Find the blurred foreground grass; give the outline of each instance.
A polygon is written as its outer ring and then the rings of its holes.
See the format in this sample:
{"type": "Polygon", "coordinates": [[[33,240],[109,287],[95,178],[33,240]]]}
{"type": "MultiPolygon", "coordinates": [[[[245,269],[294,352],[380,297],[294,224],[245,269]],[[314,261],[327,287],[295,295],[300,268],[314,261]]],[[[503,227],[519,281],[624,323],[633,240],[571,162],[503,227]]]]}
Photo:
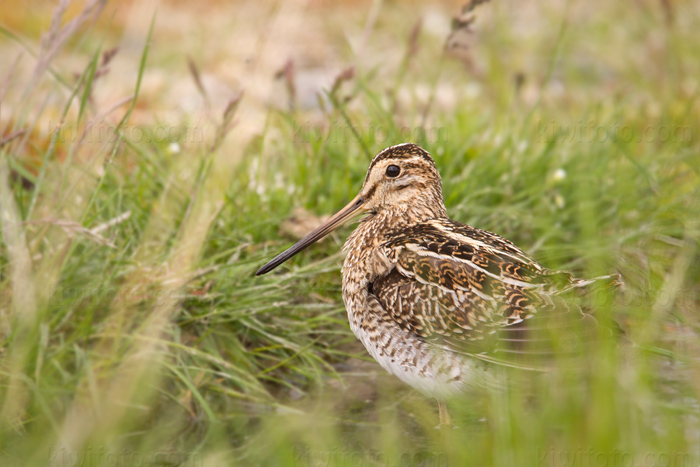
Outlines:
{"type": "MultiPolygon", "coordinates": [[[[174,54],[152,29],[134,61],[131,92],[101,107],[94,98],[112,65],[110,27],[90,28],[103,3],[89,1],[75,24],[63,21],[58,10],[40,43],[1,23],[4,45],[21,59],[3,72],[0,180],[2,247],[0,258],[0,411],[2,465],[686,465],[700,462],[700,427],[698,423],[700,280],[700,137],[698,7],[692,2],[663,3],[547,2],[538,7],[498,1],[481,7],[474,33],[451,36],[470,48],[443,56],[443,38],[412,27],[421,16],[429,33],[434,11],[377,3],[379,15],[364,27],[394,59],[385,62],[351,48],[339,54],[351,67],[311,106],[301,103],[301,70],[289,67],[279,75],[289,102],[266,106],[264,127],[244,136],[246,94],[233,93],[220,107],[194,64],[192,87],[200,89],[202,108],[213,107],[203,128],[186,114],[176,126],[133,122],[133,113],[148,114],[139,94],[154,54],[174,54]],[[289,234],[308,214],[292,211],[301,205],[316,215],[332,214],[359,190],[372,154],[404,140],[420,143],[434,155],[443,178],[447,208],[453,219],[503,234],[551,268],[568,268],[581,277],[621,272],[627,285],[613,300],[594,304],[600,317],[619,321],[632,345],[591,347],[579,365],[544,375],[502,370],[511,384],[500,393],[470,393],[451,404],[459,430],[438,432],[435,403],[396,382],[368,359],[348,328],[340,294],[340,247],[351,226],[262,279],[253,277],[254,270],[294,240],[289,234]]],[[[326,21],[342,24],[343,6],[326,21]]]]}

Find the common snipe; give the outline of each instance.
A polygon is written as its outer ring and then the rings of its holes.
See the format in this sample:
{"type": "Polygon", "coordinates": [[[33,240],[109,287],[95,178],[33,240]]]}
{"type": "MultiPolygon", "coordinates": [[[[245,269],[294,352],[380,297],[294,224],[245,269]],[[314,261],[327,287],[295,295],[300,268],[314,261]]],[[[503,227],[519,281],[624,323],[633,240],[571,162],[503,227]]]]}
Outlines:
{"type": "Polygon", "coordinates": [[[365,216],[343,246],[348,253],[342,268],[342,292],[352,331],[382,367],[416,389],[438,398],[441,424],[450,422],[443,400],[471,385],[486,382],[491,361],[518,354],[526,358],[549,351],[540,345],[553,333],[560,336],[564,329],[589,332],[596,320],[562,298],[563,293],[602,280],[614,282],[619,276],[605,276],[589,280],[576,279],[569,273],[546,270],[509,241],[495,234],[456,222],[448,218],[442,195],[441,179],[432,157],[418,145],[400,144],[386,149],[375,156],[370,165],[361,191],[350,203],[327,221],[257,271],[256,276],[267,273],[361,212],[365,216]],[[579,323],[587,323],[584,328],[561,322],[560,317],[574,315],[579,323]]]}

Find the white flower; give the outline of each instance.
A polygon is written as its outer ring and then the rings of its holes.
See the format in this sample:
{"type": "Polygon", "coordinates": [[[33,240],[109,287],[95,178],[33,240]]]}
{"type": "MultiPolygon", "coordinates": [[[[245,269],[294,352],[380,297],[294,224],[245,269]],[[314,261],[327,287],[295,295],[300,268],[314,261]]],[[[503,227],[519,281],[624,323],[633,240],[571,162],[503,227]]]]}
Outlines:
{"type": "Polygon", "coordinates": [[[561,168],[558,168],[554,173],[552,177],[553,181],[557,182],[561,181],[565,179],[567,175],[565,170],[561,168]]]}

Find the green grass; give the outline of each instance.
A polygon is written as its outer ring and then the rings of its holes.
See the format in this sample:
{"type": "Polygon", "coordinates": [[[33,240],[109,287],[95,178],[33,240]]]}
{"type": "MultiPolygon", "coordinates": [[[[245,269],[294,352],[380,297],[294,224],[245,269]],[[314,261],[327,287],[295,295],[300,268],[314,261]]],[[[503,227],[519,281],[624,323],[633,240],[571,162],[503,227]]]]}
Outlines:
{"type": "MultiPolygon", "coordinates": [[[[245,141],[235,127],[213,148],[217,134],[225,134],[226,118],[216,117],[217,128],[206,141],[173,148],[167,140],[135,138],[133,127],[152,137],[158,128],[129,122],[154,53],[169,54],[155,36],[136,61],[132,101],[116,110],[115,139],[72,140],[57,133],[42,138],[33,131],[62,114],[65,127],[82,128],[100,113],[91,100],[107,35],[85,27],[75,30],[64,53],[50,58],[37,42],[17,41],[48,61],[32,81],[15,80],[8,95],[12,114],[0,137],[26,130],[0,148],[0,205],[2,209],[0,264],[0,456],[9,465],[381,465],[696,465],[700,460],[698,397],[700,289],[700,135],[698,11],[690,2],[678,2],[671,24],[658,4],[613,5],[597,2],[508,7],[496,2],[479,7],[470,67],[442,53],[442,38],[420,34],[418,53],[408,53],[413,13],[397,5],[385,5],[371,37],[399,60],[375,66],[346,50],[346,59],[357,64],[354,76],[328,95],[322,109],[268,110],[265,131],[245,141]],[[358,192],[374,152],[408,139],[431,151],[441,172],[447,209],[453,219],[505,235],[550,268],[565,268],[582,277],[621,272],[626,286],[611,298],[593,300],[599,318],[618,320],[627,335],[619,346],[591,346],[576,367],[563,362],[550,374],[501,370],[508,385],[501,391],[468,393],[450,404],[459,430],[437,430],[436,404],[395,380],[373,364],[349,330],[340,293],[341,246],[352,225],[262,278],[252,276],[257,268],[294,241],[278,227],[300,205],[316,215],[333,214],[358,192]],[[83,59],[83,75],[75,79],[65,61],[72,56],[83,59]],[[241,156],[232,163],[227,151],[242,144],[241,156]]],[[[23,36],[3,26],[5,37],[23,36]]]]}

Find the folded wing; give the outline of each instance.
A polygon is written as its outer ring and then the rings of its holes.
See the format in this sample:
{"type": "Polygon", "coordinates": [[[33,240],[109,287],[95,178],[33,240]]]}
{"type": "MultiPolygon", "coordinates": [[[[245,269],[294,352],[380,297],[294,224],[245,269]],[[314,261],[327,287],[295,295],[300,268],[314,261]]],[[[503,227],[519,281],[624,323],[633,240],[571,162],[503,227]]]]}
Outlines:
{"type": "Polygon", "coordinates": [[[565,298],[569,291],[582,288],[599,280],[616,280],[610,276],[589,280],[574,279],[569,273],[546,270],[510,242],[494,234],[441,218],[416,225],[397,235],[383,245],[384,252],[394,266],[391,272],[373,283],[371,292],[404,330],[412,332],[434,345],[456,352],[475,354],[491,354],[500,359],[528,355],[544,355],[581,348],[579,343],[606,335],[598,329],[595,319],[584,313],[571,297],[565,298]]]}

